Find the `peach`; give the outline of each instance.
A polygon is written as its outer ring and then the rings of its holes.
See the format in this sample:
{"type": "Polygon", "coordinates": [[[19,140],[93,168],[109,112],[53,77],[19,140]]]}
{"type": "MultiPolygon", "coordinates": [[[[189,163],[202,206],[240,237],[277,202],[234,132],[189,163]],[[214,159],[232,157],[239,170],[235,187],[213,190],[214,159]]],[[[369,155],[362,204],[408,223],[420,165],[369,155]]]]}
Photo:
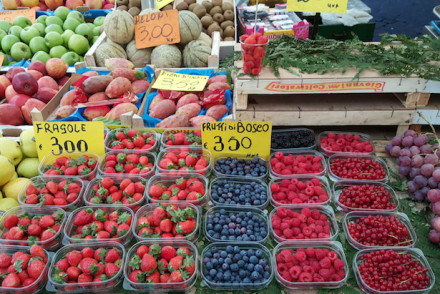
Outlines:
{"type": "Polygon", "coordinates": [[[50,10],[54,10],[60,6],[63,6],[63,0],[45,0],[45,3],[50,10]]]}
{"type": "Polygon", "coordinates": [[[91,9],[101,9],[102,7],[102,1],[100,0],[85,0],[85,5],[89,7],[91,9]]]}
{"type": "Polygon", "coordinates": [[[46,63],[46,69],[49,75],[55,79],[64,77],[65,76],[68,68],[68,64],[63,60],[59,58],[50,58],[46,63]]]}
{"type": "Polygon", "coordinates": [[[84,4],[82,0],[66,0],[65,5],[67,7],[70,9],[74,10],[79,6],[84,6],[84,4]]]}

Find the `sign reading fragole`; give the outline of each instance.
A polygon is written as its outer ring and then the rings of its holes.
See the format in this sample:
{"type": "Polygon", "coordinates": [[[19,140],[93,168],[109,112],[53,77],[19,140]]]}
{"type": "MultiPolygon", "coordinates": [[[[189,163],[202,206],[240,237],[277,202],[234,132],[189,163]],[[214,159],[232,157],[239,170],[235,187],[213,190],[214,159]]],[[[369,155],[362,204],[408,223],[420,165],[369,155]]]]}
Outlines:
{"type": "Polygon", "coordinates": [[[36,10],[32,8],[28,9],[8,10],[0,11],[0,20],[5,20],[11,23],[12,23],[17,16],[24,16],[28,18],[32,23],[35,23],[36,15],[36,10]]]}
{"type": "Polygon", "coordinates": [[[214,157],[222,153],[225,154],[237,154],[244,155],[248,157],[261,157],[268,159],[270,155],[270,150],[272,127],[272,122],[245,122],[239,121],[237,122],[225,122],[203,123],[201,128],[202,132],[202,144],[203,148],[210,150],[214,157]]]}
{"type": "Polygon", "coordinates": [[[95,153],[99,156],[105,155],[104,138],[104,122],[34,122],[33,125],[38,154],[40,161],[45,155],[50,153],[56,156],[62,153],[81,153],[88,152],[95,153]]]}
{"type": "Polygon", "coordinates": [[[178,14],[178,10],[168,10],[144,15],[134,16],[135,32],[136,49],[142,49],[161,45],[179,43],[180,41],[180,36],[178,14]]]}
{"type": "Polygon", "coordinates": [[[156,7],[154,8],[159,9],[160,9],[169,4],[173,2],[175,0],[156,0],[156,7]]]}
{"type": "Polygon", "coordinates": [[[347,9],[348,0],[287,0],[287,11],[304,12],[309,12],[330,13],[346,13],[347,9]]]}
{"type": "Polygon", "coordinates": [[[175,73],[167,71],[162,70],[152,86],[152,88],[157,89],[164,90],[187,91],[195,92],[199,91],[203,91],[208,81],[209,77],[207,76],[191,75],[175,73]]]}

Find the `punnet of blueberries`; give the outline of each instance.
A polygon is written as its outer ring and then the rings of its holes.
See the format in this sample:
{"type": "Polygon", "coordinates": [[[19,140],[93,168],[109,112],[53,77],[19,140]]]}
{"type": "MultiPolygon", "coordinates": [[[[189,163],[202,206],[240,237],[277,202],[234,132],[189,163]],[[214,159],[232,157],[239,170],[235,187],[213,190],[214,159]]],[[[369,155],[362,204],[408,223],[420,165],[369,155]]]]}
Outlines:
{"type": "Polygon", "coordinates": [[[312,147],[315,143],[315,136],[312,130],[304,129],[300,129],[296,130],[289,130],[278,132],[273,132],[271,138],[271,149],[280,149],[301,148],[307,148],[312,147]]]}
{"type": "Polygon", "coordinates": [[[268,196],[267,191],[267,187],[261,182],[256,180],[244,181],[232,181],[231,179],[219,178],[211,183],[211,197],[212,201],[219,205],[236,205],[259,206],[263,205],[267,202],[268,196]]]}
{"type": "Polygon", "coordinates": [[[215,171],[221,174],[231,176],[256,177],[264,177],[267,172],[267,164],[265,160],[259,158],[247,159],[241,159],[228,157],[226,158],[222,158],[217,160],[214,166],[215,171]]]}
{"type": "Polygon", "coordinates": [[[261,211],[257,210],[249,211],[250,210],[240,212],[236,210],[224,208],[219,209],[215,208],[206,214],[206,232],[208,236],[216,241],[247,241],[258,242],[262,241],[267,237],[268,233],[267,225],[268,221],[264,216],[261,211]]]}
{"type": "Polygon", "coordinates": [[[265,286],[271,277],[272,270],[268,258],[262,249],[256,248],[255,249],[229,245],[225,247],[214,245],[202,254],[203,270],[203,274],[209,285],[233,289],[244,287],[249,288],[261,286],[265,286]]]}

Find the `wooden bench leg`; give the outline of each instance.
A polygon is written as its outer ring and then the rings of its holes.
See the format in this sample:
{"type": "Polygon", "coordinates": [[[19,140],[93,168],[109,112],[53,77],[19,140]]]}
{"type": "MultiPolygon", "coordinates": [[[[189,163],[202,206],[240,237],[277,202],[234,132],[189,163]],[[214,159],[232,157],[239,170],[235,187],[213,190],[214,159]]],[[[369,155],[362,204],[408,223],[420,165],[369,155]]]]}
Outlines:
{"type": "Polygon", "coordinates": [[[416,92],[414,93],[408,93],[407,95],[405,106],[405,107],[425,106],[428,104],[431,93],[424,93],[416,92]],[[406,104],[411,104],[408,106],[406,104]]]}
{"type": "Polygon", "coordinates": [[[236,105],[236,109],[239,110],[246,110],[248,106],[248,94],[238,94],[235,96],[236,102],[235,100],[236,105]]]}

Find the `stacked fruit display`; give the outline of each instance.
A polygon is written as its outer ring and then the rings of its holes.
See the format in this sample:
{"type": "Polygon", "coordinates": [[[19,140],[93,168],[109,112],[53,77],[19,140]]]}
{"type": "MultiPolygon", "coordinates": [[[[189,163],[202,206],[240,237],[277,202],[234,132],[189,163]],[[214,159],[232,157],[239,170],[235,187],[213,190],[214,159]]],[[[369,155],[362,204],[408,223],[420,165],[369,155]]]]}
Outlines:
{"type": "Polygon", "coordinates": [[[46,0],[2,0],[3,8],[13,10],[18,8],[16,7],[28,7],[33,8],[37,10],[48,11],[69,9],[73,10],[83,6],[87,6],[91,9],[110,9],[114,8],[114,1],[110,0],[99,1],[95,0],[46,0]]]}
{"type": "Polygon", "coordinates": [[[5,55],[4,65],[22,60],[30,59],[33,61],[40,61],[45,62],[51,58],[61,58],[70,66],[83,60],[83,56],[98,37],[100,33],[100,27],[104,21],[104,16],[96,18],[93,23],[86,23],[82,14],[77,11],[72,11],[65,7],[60,7],[55,11],[54,15],[50,16],[45,15],[39,16],[34,24],[26,16],[19,16],[14,19],[12,23],[4,20],[0,21],[1,49],[1,54],[5,55]]]}

